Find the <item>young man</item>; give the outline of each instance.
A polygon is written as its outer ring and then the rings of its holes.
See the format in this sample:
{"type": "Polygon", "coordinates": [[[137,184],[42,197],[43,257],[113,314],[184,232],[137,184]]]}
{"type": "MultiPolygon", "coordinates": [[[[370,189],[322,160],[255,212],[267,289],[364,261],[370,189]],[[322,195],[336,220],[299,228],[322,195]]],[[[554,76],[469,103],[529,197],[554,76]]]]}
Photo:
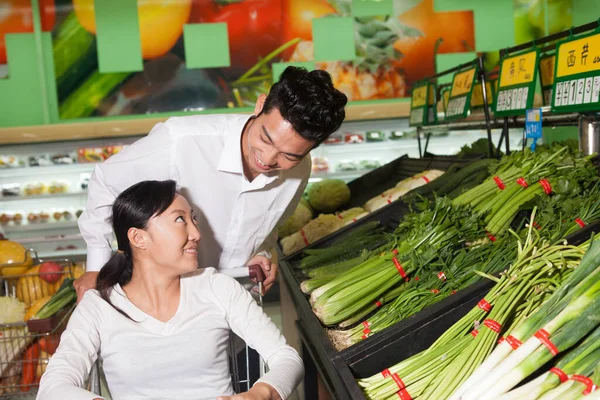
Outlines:
{"type": "Polygon", "coordinates": [[[202,115],[172,118],[155,126],[149,134],[96,167],[89,182],[87,210],[80,217],[79,226],[87,245],[87,273],[74,282],[79,300],[89,288],[94,288],[98,272],[110,257],[112,233],[109,221],[111,205],[118,194],[133,184],[143,180],[175,180],[197,211],[199,229],[202,234],[199,250],[199,266],[204,267],[213,266],[224,269],[259,263],[266,274],[265,291],[275,282],[277,264],[271,263],[269,252],[277,240],[276,226],[293,213],[307,184],[311,169],[309,152],[339,128],[345,117],[346,96],[334,88],[329,73],[319,70],[308,72],[302,68],[288,67],[272,87],[268,96],[262,95],[258,98],[253,115],[202,115]]]}

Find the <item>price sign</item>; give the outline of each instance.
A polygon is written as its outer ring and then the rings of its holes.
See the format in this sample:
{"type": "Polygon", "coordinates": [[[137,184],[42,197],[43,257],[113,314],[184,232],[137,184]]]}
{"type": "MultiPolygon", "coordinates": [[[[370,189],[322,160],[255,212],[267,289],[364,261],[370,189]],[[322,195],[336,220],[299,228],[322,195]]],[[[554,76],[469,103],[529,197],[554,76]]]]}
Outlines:
{"type": "Polygon", "coordinates": [[[448,105],[450,96],[450,89],[449,87],[445,87],[447,88],[443,89],[442,95],[443,107],[445,113],[447,110],[448,105]]]}
{"type": "MultiPolygon", "coordinates": [[[[481,82],[477,82],[474,86],[472,95],[471,100],[471,107],[474,109],[478,109],[483,108],[484,101],[483,96],[483,88],[481,82]]],[[[493,103],[494,98],[493,94],[492,85],[490,81],[486,81],[486,85],[487,103],[490,107],[493,103]]]]}
{"type": "Polygon", "coordinates": [[[427,111],[429,100],[428,101],[429,93],[429,83],[423,83],[419,85],[414,87],[413,90],[411,100],[411,109],[409,123],[410,126],[421,126],[426,123],[428,114],[427,111]]]}
{"type": "Polygon", "coordinates": [[[539,49],[530,51],[503,59],[501,65],[498,89],[496,99],[494,110],[496,116],[511,116],[523,114],[525,110],[532,107],[534,98],[539,59],[539,49]]]}
{"type": "Polygon", "coordinates": [[[542,138],[542,111],[539,107],[538,109],[530,109],[526,111],[526,123],[525,121],[526,138],[530,138],[534,139],[531,148],[534,152],[536,147],[537,139],[542,138]]]}
{"type": "Polygon", "coordinates": [[[432,83],[429,86],[428,98],[427,115],[427,119],[425,123],[427,125],[433,125],[438,123],[437,115],[437,108],[436,89],[436,85],[432,83]]]}
{"type": "Polygon", "coordinates": [[[470,104],[477,68],[474,67],[467,70],[454,74],[453,80],[445,115],[445,120],[465,118],[467,116],[470,104]]]}
{"type": "Polygon", "coordinates": [[[553,55],[543,55],[540,57],[539,68],[539,72],[541,80],[542,89],[543,95],[543,104],[547,106],[552,104],[552,94],[554,79],[554,75],[556,55],[552,54],[553,55]]]}
{"type": "Polygon", "coordinates": [[[597,111],[600,106],[600,33],[597,31],[592,34],[568,39],[559,43],[557,47],[552,104],[552,111],[562,112],[569,111],[597,111]]]}

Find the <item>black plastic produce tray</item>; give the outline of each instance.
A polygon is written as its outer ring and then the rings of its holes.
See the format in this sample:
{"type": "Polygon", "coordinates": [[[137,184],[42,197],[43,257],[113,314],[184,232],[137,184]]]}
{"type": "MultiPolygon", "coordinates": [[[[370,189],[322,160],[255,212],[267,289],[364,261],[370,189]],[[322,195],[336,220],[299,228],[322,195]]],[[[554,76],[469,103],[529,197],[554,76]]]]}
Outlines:
{"type": "MultiPolygon", "coordinates": [[[[456,164],[464,166],[477,158],[460,159],[452,157],[437,156],[432,158],[415,159],[403,156],[387,164],[360,177],[348,184],[353,195],[347,208],[363,206],[367,201],[395,185],[402,180],[429,169],[437,169],[446,171],[451,165],[456,164]]],[[[353,223],[346,226],[331,234],[312,243],[308,246],[283,258],[292,262],[299,260],[306,249],[326,247],[331,243],[362,224],[379,219],[382,224],[387,224],[392,230],[398,225],[403,215],[410,211],[407,205],[400,199],[380,209],[353,223]]]]}
{"type": "Polygon", "coordinates": [[[395,186],[398,182],[402,180],[429,169],[447,170],[451,165],[455,163],[463,165],[473,161],[473,158],[467,158],[461,159],[449,156],[436,156],[425,158],[410,158],[405,155],[390,162],[348,183],[351,193],[351,198],[346,208],[357,207],[361,207],[369,200],[374,197],[395,186]]]}
{"type": "MultiPolygon", "coordinates": [[[[289,258],[281,260],[280,270],[295,303],[299,319],[298,323],[300,335],[308,350],[311,360],[315,363],[331,393],[338,399],[365,399],[355,379],[369,377],[427,348],[444,332],[461,318],[482,299],[493,286],[493,282],[482,280],[454,294],[373,336],[340,352],[335,349],[327,336],[325,329],[312,311],[307,298],[300,289],[301,278],[289,262],[295,261],[289,258]]],[[[394,226],[408,209],[401,202],[397,202],[363,219],[362,223],[376,219],[386,226],[394,226]]],[[[569,244],[578,245],[590,238],[593,232],[600,232],[600,220],[585,227],[567,238],[569,244]]],[[[335,240],[336,235],[332,235],[327,241],[335,240]]]]}

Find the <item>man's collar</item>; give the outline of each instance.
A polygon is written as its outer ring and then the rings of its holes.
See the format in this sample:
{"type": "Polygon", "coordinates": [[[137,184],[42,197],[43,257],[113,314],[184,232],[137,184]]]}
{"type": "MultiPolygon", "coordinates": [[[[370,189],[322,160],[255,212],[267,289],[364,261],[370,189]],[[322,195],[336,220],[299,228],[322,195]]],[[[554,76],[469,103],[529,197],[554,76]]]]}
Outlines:
{"type": "Polygon", "coordinates": [[[237,116],[228,120],[227,133],[223,150],[216,169],[220,171],[240,174],[244,174],[243,167],[241,144],[241,138],[246,125],[254,116],[237,116]]]}

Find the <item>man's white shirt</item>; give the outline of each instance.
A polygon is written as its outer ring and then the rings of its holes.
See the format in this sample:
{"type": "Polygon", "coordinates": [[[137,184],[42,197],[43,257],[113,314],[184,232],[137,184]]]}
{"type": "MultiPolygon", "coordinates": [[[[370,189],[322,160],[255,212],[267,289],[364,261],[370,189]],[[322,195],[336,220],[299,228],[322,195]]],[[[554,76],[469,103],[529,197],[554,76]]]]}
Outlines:
{"type": "Polygon", "coordinates": [[[99,271],[111,255],[112,228],[110,224],[111,208],[117,195],[135,183],[145,180],[176,180],[181,193],[186,197],[197,214],[201,236],[199,252],[200,267],[216,266],[221,270],[244,266],[253,255],[272,248],[277,238],[275,226],[292,214],[307,184],[311,169],[311,162],[309,156],[293,169],[260,175],[251,182],[244,176],[241,149],[241,134],[250,116],[223,114],[175,117],[156,125],[148,135],[127,147],[103,163],[96,166],[89,182],[87,208],[79,219],[80,231],[87,244],[87,271],[99,271]]]}

